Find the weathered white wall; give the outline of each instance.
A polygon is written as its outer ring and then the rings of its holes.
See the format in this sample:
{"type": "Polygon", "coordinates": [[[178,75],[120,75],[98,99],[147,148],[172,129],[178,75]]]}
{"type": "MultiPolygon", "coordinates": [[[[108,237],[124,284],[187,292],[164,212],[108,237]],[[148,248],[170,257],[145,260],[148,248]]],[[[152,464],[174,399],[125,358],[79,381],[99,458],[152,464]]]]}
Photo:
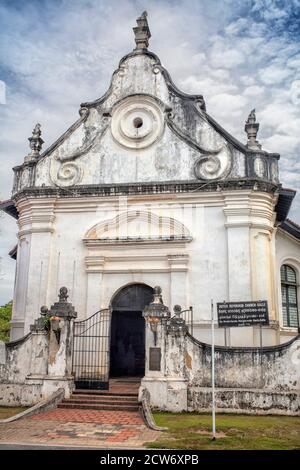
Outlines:
{"type": "Polygon", "coordinates": [[[42,376],[47,374],[48,368],[48,338],[46,333],[38,332],[30,334],[21,340],[4,345],[1,356],[0,367],[0,405],[5,406],[30,406],[36,403],[42,399],[42,389],[40,381],[27,381],[28,376],[42,376]]]}
{"type": "MultiPolygon", "coordinates": [[[[87,197],[24,199],[19,201],[20,217],[20,255],[18,263],[18,272],[24,272],[26,276],[17,275],[13,319],[13,335],[20,334],[20,328],[14,331],[14,322],[25,319],[24,333],[28,332],[30,326],[39,315],[40,306],[44,304],[51,305],[56,299],[59,287],[64,285],[69,289],[70,300],[74,305],[80,318],[86,318],[101,308],[107,308],[114,294],[126,284],[142,282],[151,286],[161,285],[165,303],[171,307],[179,303],[183,308],[194,307],[195,337],[210,342],[209,324],[211,298],[216,302],[242,300],[268,300],[271,321],[275,322],[279,320],[277,297],[279,268],[275,263],[273,248],[274,238],[272,215],[274,199],[266,193],[245,190],[232,192],[221,191],[217,192],[158,196],[133,196],[129,198],[87,197]],[[171,235],[175,236],[174,240],[163,240],[171,235]],[[129,237],[126,241],[117,239],[124,236],[129,237]],[[151,217],[150,225],[148,219],[149,213],[151,217]]],[[[257,328],[232,329],[226,333],[227,345],[259,345],[259,332],[257,328]]],[[[263,330],[263,345],[275,344],[279,341],[275,323],[263,330]]],[[[217,330],[216,336],[217,344],[225,344],[224,330],[217,330]]],[[[295,247],[293,257],[299,256],[295,247]]]]}
{"type": "MultiPolygon", "coordinates": [[[[299,337],[283,345],[273,346],[265,348],[237,348],[215,347],[215,373],[216,403],[217,411],[223,411],[260,414],[283,414],[300,415],[300,341],[299,337]]],[[[167,333],[167,328],[162,327],[159,331],[157,346],[162,350],[161,367],[160,372],[153,372],[146,367],[146,372],[141,384],[140,395],[145,388],[150,394],[150,402],[153,408],[169,411],[209,411],[211,407],[211,374],[212,366],[211,345],[199,342],[189,335],[181,333],[167,333]]],[[[148,348],[153,346],[152,333],[147,329],[147,344],[146,355],[149,362],[148,348]]]]}
{"type": "Polygon", "coordinates": [[[60,389],[64,389],[64,396],[69,397],[74,387],[74,378],[72,374],[73,328],[72,320],[60,318],[58,327],[60,331],[59,338],[52,329],[52,322],[50,321],[50,329],[48,332],[43,329],[38,329],[37,324],[32,332],[17,341],[6,343],[0,342],[0,405],[7,406],[13,406],[17,405],[26,406],[31,406],[43,399],[47,399],[60,389]]]}

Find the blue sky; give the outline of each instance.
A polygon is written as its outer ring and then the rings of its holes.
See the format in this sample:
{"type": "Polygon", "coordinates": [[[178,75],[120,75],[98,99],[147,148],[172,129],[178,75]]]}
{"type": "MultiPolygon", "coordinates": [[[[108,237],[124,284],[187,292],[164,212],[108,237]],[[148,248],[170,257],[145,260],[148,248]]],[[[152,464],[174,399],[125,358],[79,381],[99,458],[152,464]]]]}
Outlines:
{"type": "MultiPolygon", "coordinates": [[[[224,127],[241,141],[245,142],[244,123],[251,108],[256,108],[257,118],[260,123],[259,139],[266,150],[280,152],[280,177],[284,186],[299,189],[300,185],[300,110],[300,0],[184,0],[172,1],[108,0],[0,0],[0,79],[6,92],[6,104],[0,104],[0,156],[1,160],[0,199],[9,199],[12,183],[12,167],[21,163],[28,152],[28,138],[36,121],[41,123],[46,148],[78,118],[79,103],[97,98],[105,92],[120,58],[134,48],[132,28],[137,18],[146,8],[151,32],[150,49],[157,54],[177,85],[184,91],[204,94],[209,113],[224,127]]],[[[5,214],[0,219],[1,227],[0,304],[12,298],[14,276],[14,262],[6,255],[16,242],[16,223],[5,214]]],[[[300,194],[294,202],[290,216],[300,224],[300,194]]]]}

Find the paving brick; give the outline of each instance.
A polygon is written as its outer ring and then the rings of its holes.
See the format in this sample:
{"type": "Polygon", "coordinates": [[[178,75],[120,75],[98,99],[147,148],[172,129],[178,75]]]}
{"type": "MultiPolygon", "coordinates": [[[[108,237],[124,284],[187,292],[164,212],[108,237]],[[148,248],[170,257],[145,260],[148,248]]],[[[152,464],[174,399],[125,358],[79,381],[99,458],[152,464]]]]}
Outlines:
{"type": "Polygon", "coordinates": [[[117,414],[104,411],[89,412],[84,410],[80,410],[71,413],[67,410],[56,409],[14,422],[0,425],[0,442],[41,443],[57,443],[65,445],[69,444],[83,446],[109,446],[142,447],[144,442],[154,440],[158,437],[160,433],[147,429],[138,413],[129,412],[125,413],[122,412],[117,414]]]}
{"type": "Polygon", "coordinates": [[[69,409],[64,409],[60,408],[41,413],[30,418],[32,420],[50,420],[70,422],[74,422],[87,423],[91,422],[105,424],[118,424],[122,425],[127,424],[143,425],[143,421],[139,413],[126,411],[122,412],[118,411],[118,412],[111,411],[97,410],[69,409]]]}
{"type": "MultiPolygon", "coordinates": [[[[0,442],[41,443],[45,444],[51,442],[51,446],[57,442],[61,445],[96,446],[102,447],[121,446],[133,448],[143,446],[144,442],[156,440],[161,433],[150,430],[145,425],[138,411],[112,410],[102,410],[71,408],[58,408],[13,422],[0,425],[0,442]]],[[[135,381],[122,381],[113,378],[110,382],[110,391],[99,392],[109,397],[109,393],[135,396],[137,401],[137,394],[139,383],[135,381]]],[[[84,391],[89,395],[96,391],[84,391]]]]}

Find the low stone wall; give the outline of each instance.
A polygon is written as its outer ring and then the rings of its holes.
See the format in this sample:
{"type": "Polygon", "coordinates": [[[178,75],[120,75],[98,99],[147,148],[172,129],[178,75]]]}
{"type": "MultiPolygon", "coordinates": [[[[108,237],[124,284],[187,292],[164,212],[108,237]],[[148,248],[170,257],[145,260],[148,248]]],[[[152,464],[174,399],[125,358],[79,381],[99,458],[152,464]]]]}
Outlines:
{"type": "MultiPolygon", "coordinates": [[[[300,397],[298,392],[282,392],[258,389],[237,389],[220,388],[215,390],[215,403],[217,412],[228,413],[236,413],[262,415],[270,414],[283,415],[290,415],[294,416],[300,414],[300,397]]],[[[211,388],[189,387],[187,397],[188,411],[192,411],[211,412],[212,400],[212,393],[211,388]]]]}
{"type": "MultiPolygon", "coordinates": [[[[74,378],[72,374],[72,357],[73,333],[72,320],[74,316],[68,314],[69,310],[74,308],[65,300],[54,304],[59,306],[59,313],[67,311],[67,316],[50,318],[50,327],[47,332],[39,320],[33,325],[31,333],[16,341],[8,343],[0,342],[0,406],[33,406],[41,400],[49,399],[58,389],[63,389],[66,399],[70,396],[74,387],[74,378]]],[[[61,296],[66,295],[65,288],[61,288],[61,296]]]]}
{"type": "Polygon", "coordinates": [[[0,424],[4,424],[37,414],[43,411],[47,411],[51,409],[56,408],[57,404],[61,402],[64,398],[65,392],[64,394],[64,389],[59,389],[55,392],[48,398],[40,401],[36,404],[17,414],[5,419],[0,420],[0,424]]]}
{"type": "MultiPolygon", "coordinates": [[[[300,335],[286,343],[280,345],[261,348],[228,348],[219,346],[215,348],[215,383],[217,388],[242,388],[271,390],[282,391],[299,391],[300,387],[300,335]]],[[[197,385],[203,387],[211,387],[211,346],[200,342],[187,333],[183,341],[184,351],[183,350],[184,360],[185,374],[188,378],[189,386],[197,385]]],[[[169,348],[172,350],[176,345],[176,338],[168,336],[169,348]]]]}
{"type": "MultiPolygon", "coordinates": [[[[232,348],[219,346],[215,348],[215,371],[216,401],[217,411],[239,413],[300,415],[300,335],[285,344],[261,348],[232,348]]],[[[187,333],[180,332],[174,333],[165,330],[160,345],[164,351],[161,361],[161,372],[148,372],[142,382],[140,393],[145,389],[149,391],[151,407],[155,409],[177,412],[184,411],[197,411],[201,412],[210,411],[212,402],[211,387],[211,346],[200,342],[187,333]]]]}
{"type": "Polygon", "coordinates": [[[16,341],[8,343],[0,342],[0,406],[32,406],[42,399],[42,381],[30,381],[30,376],[43,376],[47,374],[48,360],[48,350],[49,340],[46,332],[39,331],[30,333],[24,337],[16,341]]]}
{"type": "Polygon", "coordinates": [[[7,383],[0,383],[0,406],[22,406],[26,407],[28,406],[32,406],[39,402],[42,398],[42,388],[41,384],[29,384],[7,383]]]}
{"type": "MultiPolygon", "coordinates": [[[[215,398],[217,411],[226,412],[236,412],[250,414],[273,414],[300,415],[300,340],[299,336],[288,342],[277,346],[261,348],[237,348],[215,347],[215,379],[216,391],[215,398]]],[[[192,411],[210,411],[212,402],[211,385],[211,346],[198,341],[190,335],[186,335],[183,340],[184,374],[187,380],[187,410],[192,411]]],[[[170,348],[175,347],[176,338],[169,337],[170,348]]]]}

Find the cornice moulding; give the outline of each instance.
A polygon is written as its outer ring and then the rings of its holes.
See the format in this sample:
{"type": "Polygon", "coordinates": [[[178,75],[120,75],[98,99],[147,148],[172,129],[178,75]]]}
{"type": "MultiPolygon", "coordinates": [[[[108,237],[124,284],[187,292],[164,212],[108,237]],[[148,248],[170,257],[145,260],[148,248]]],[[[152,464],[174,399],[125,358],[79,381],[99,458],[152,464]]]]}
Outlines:
{"type": "Polygon", "coordinates": [[[152,254],[146,255],[142,253],[139,255],[134,255],[128,254],[130,255],[110,256],[112,255],[105,256],[105,260],[108,262],[118,262],[137,261],[146,261],[144,262],[151,261],[166,261],[166,255],[163,254],[161,255],[152,254]]]}
{"type": "Polygon", "coordinates": [[[210,182],[198,180],[180,180],[164,182],[154,182],[132,183],[113,184],[83,185],[74,186],[67,189],[59,187],[30,187],[24,188],[13,195],[13,200],[16,201],[25,196],[30,197],[61,197],[72,198],[80,196],[94,196],[109,197],[121,195],[125,195],[132,196],[137,194],[141,195],[150,194],[172,194],[196,192],[218,192],[222,191],[228,193],[237,191],[250,190],[254,192],[264,192],[273,193],[279,188],[278,184],[263,180],[250,178],[236,179],[215,180],[210,182]]]}
{"type": "Polygon", "coordinates": [[[102,256],[87,256],[86,255],[85,260],[86,267],[90,267],[97,266],[97,267],[104,266],[105,262],[105,258],[102,256]]]}
{"type": "Polygon", "coordinates": [[[104,267],[105,268],[86,268],[86,272],[89,273],[115,274],[126,274],[153,273],[161,273],[182,272],[187,272],[189,268],[185,267],[175,268],[171,267],[163,268],[126,268],[112,269],[108,269],[104,267]]]}
{"type": "Polygon", "coordinates": [[[44,214],[37,214],[35,215],[24,215],[19,218],[19,224],[22,225],[28,225],[36,223],[53,223],[55,219],[55,215],[51,214],[47,215],[48,214],[42,215],[44,214]]]}
{"type": "Polygon", "coordinates": [[[168,238],[164,239],[160,238],[154,239],[155,238],[149,239],[136,238],[128,239],[127,238],[121,239],[83,239],[83,243],[89,247],[95,247],[111,245],[119,245],[124,247],[124,245],[142,245],[146,246],[150,245],[171,244],[175,243],[183,245],[192,241],[192,237],[179,238],[176,237],[172,238],[168,238]]]}
{"type": "Polygon", "coordinates": [[[55,230],[52,228],[30,228],[32,229],[28,229],[19,231],[18,236],[18,238],[20,238],[25,235],[37,233],[54,233],[55,230]]]}
{"type": "Polygon", "coordinates": [[[265,224],[253,223],[255,222],[247,221],[236,221],[232,222],[229,222],[224,224],[225,227],[228,228],[249,227],[247,228],[265,230],[269,232],[271,231],[272,233],[273,229],[273,226],[265,224]]]}

